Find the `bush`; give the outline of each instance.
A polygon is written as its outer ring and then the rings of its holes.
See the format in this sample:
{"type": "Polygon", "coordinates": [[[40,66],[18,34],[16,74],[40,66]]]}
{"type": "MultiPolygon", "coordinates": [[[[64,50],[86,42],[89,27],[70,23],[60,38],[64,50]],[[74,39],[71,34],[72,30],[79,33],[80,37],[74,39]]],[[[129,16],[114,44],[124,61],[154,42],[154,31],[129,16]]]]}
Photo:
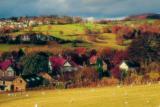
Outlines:
{"type": "Polygon", "coordinates": [[[76,86],[79,87],[85,86],[89,86],[93,83],[96,83],[98,80],[98,73],[94,68],[86,67],[87,68],[83,68],[75,74],[75,80],[74,78],[76,86]]]}
{"type": "Polygon", "coordinates": [[[153,72],[153,71],[149,73],[148,73],[150,81],[151,82],[155,82],[159,80],[160,76],[160,74],[157,72],[153,72]]]}
{"type": "Polygon", "coordinates": [[[103,27],[101,30],[102,33],[111,33],[111,30],[107,27],[103,27]]]}
{"type": "Polygon", "coordinates": [[[124,84],[128,85],[131,84],[142,84],[142,78],[143,76],[136,74],[131,74],[131,76],[125,78],[124,80],[124,84]]]}
{"type": "Polygon", "coordinates": [[[103,86],[110,86],[119,84],[119,80],[115,78],[112,77],[112,78],[103,77],[100,82],[100,85],[103,86]]]}
{"type": "Polygon", "coordinates": [[[58,89],[65,89],[65,84],[62,82],[58,82],[55,84],[55,88],[58,89]]]}

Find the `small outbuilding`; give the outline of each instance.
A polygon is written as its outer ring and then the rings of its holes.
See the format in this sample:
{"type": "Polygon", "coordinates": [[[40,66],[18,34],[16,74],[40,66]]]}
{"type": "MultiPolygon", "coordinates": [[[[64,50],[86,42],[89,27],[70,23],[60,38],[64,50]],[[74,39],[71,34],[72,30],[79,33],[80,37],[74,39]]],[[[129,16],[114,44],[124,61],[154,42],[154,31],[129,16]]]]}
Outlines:
{"type": "Polygon", "coordinates": [[[24,91],[28,89],[38,87],[42,85],[43,85],[43,81],[44,79],[40,76],[33,74],[35,75],[23,75],[19,77],[17,77],[13,82],[15,92],[16,91],[24,91]]]}

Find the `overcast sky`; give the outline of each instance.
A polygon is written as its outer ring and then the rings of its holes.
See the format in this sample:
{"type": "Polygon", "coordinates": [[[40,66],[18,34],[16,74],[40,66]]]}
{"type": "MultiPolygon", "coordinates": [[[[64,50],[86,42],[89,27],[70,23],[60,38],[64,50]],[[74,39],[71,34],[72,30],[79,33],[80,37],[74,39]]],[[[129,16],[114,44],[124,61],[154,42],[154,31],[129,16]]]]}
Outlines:
{"type": "Polygon", "coordinates": [[[0,17],[22,16],[27,15],[31,16],[42,15],[55,15],[53,14],[61,15],[80,16],[87,17],[91,17],[91,16],[99,18],[112,17],[119,17],[131,15],[135,14],[146,13],[160,13],[160,0],[0,0],[0,17]]]}

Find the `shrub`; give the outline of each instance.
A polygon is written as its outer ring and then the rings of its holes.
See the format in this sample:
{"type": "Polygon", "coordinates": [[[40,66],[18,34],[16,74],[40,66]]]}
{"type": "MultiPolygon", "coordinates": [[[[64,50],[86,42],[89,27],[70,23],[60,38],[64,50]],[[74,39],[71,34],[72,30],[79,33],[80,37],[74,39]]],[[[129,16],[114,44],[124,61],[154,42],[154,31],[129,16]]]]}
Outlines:
{"type": "Polygon", "coordinates": [[[103,77],[100,82],[100,85],[103,86],[110,86],[119,84],[119,80],[115,78],[112,77],[112,78],[103,77]]]}
{"type": "Polygon", "coordinates": [[[75,79],[74,79],[76,84],[78,87],[85,86],[89,86],[93,83],[98,81],[98,73],[94,68],[86,67],[87,68],[83,68],[75,74],[75,79]]]}
{"type": "Polygon", "coordinates": [[[157,80],[160,78],[160,74],[157,72],[153,72],[153,71],[149,73],[148,73],[150,81],[153,82],[159,81],[157,80]]]}
{"type": "Polygon", "coordinates": [[[142,82],[145,84],[149,82],[150,82],[150,78],[148,74],[144,74],[142,78],[142,82]]]}
{"type": "Polygon", "coordinates": [[[101,30],[102,33],[111,33],[111,30],[107,27],[103,27],[101,30]]]}
{"type": "Polygon", "coordinates": [[[55,84],[55,88],[58,89],[65,89],[65,84],[62,82],[58,82],[55,84]]]}
{"type": "Polygon", "coordinates": [[[124,43],[124,39],[123,36],[117,35],[116,38],[116,42],[118,45],[122,45],[123,47],[124,43]]]}
{"type": "Polygon", "coordinates": [[[120,70],[118,66],[115,66],[112,70],[111,68],[111,73],[113,77],[121,79],[119,78],[121,78],[120,75],[121,75],[120,70]]]}
{"type": "Polygon", "coordinates": [[[86,28],[85,27],[84,32],[87,36],[88,35],[92,33],[92,31],[90,29],[86,28]]]}
{"type": "Polygon", "coordinates": [[[131,74],[131,76],[126,77],[124,80],[124,84],[128,85],[131,84],[141,84],[142,82],[142,76],[137,74],[131,74]]]}

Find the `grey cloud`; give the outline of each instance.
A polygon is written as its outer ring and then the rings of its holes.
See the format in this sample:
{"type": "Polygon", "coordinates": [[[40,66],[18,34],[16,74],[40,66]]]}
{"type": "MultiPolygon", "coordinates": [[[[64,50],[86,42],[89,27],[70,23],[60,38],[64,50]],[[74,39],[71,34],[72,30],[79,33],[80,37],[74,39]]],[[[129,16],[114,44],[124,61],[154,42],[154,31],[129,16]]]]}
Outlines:
{"type": "Polygon", "coordinates": [[[146,13],[156,12],[160,12],[160,0],[151,0],[153,1],[145,0],[0,0],[0,17],[16,16],[31,15],[47,15],[51,14],[68,15],[90,16],[101,17],[113,17],[124,16],[133,14],[146,13]]]}

